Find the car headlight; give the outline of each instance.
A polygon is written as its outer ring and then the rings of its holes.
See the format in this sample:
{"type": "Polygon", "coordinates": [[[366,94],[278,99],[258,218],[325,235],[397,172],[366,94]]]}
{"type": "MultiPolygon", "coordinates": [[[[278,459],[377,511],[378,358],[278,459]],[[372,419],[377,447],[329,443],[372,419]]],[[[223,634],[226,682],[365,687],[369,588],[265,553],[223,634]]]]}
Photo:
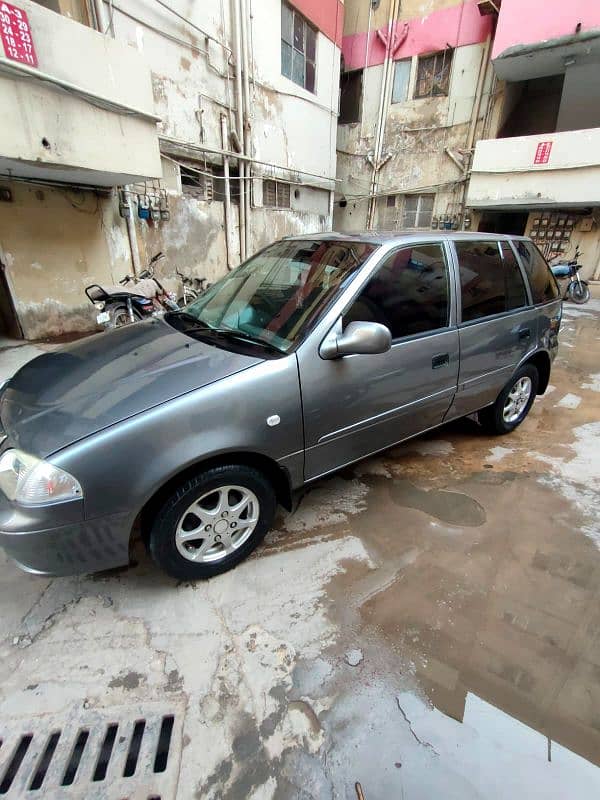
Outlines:
{"type": "Polygon", "coordinates": [[[39,505],[65,501],[82,497],[83,493],[79,482],[71,475],[50,463],[42,460],[16,449],[9,449],[0,458],[0,490],[10,499],[24,505],[39,505]]]}

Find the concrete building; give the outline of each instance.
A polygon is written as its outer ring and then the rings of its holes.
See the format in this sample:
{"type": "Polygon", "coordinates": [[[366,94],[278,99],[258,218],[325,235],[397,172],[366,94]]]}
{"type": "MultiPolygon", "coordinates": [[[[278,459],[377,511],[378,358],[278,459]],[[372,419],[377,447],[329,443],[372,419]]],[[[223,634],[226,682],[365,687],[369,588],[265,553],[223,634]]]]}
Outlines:
{"type": "Polygon", "coordinates": [[[192,3],[181,0],[17,0],[17,5],[0,2],[0,106],[3,118],[0,127],[0,332],[31,339],[94,327],[93,308],[84,295],[84,286],[94,282],[114,284],[122,276],[140,271],[157,250],[167,254],[157,272],[175,290],[177,271],[213,281],[263,245],[283,235],[331,228],[332,221],[340,52],[344,5],[340,0],[214,0],[192,3]]]}
{"type": "Polygon", "coordinates": [[[532,235],[548,257],[571,255],[580,244],[585,277],[600,276],[600,197],[597,178],[600,167],[600,4],[577,0],[567,4],[558,0],[372,0],[346,0],[338,153],[338,191],[334,213],[334,227],[349,231],[367,226],[383,228],[466,228],[532,235]]]}

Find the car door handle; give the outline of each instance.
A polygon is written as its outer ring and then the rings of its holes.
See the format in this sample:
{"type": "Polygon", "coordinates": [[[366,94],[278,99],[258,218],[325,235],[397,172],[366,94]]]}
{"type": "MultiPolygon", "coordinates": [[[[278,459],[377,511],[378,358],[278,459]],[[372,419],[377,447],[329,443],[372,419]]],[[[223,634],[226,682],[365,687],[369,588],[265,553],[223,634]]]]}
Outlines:
{"type": "Polygon", "coordinates": [[[529,328],[524,328],[520,329],[518,334],[519,340],[527,340],[531,338],[531,332],[529,328]]]}
{"type": "Polygon", "coordinates": [[[432,358],[432,369],[438,369],[445,366],[449,365],[449,353],[437,355],[432,358]]]}

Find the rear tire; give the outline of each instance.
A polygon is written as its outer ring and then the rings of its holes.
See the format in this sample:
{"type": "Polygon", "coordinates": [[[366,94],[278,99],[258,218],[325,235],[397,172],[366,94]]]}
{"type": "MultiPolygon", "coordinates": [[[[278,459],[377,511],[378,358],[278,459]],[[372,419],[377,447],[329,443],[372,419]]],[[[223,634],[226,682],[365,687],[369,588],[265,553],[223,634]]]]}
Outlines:
{"type": "Polygon", "coordinates": [[[208,469],[185,481],[173,490],[158,512],[150,531],[148,547],[153,560],[166,573],[179,580],[192,580],[205,579],[229,570],[249,555],[262,540],[272,525],[277,503],[273,487],[261,472],[251,467],[240,465],[227,465],[208,469]]]}
{"type": "MultiPolygon", "coordinates": [[[[117,304],[110,307],[108,311],[110,318],[108,327],[113,328],[121,327],[130,324],[132,324],[129,317],[129,312],[127,306],[124,304],[117,304]]],[[[136,322],[137,321],[141,320],[141,316],[133,308],[133,314],[136,322]]]]}
{"type": "Polygon", "coordinates": [[[528,414],[536,396],[539,383],[539,372],[533,364],[526,364],[518,369],[499,395],[494,404],[479,411],[478,418],[481,425],[487,433],[494,435],[504,435],[510,433],[521,424],[528,414]]]}
{"type": "Polygon", "coordinates": [[[574,281],[568,286],[567,295],[571,301],[577,304],[583,304],[588,302],[590,298],[590,290],[587,282],[583,281],[580,284],[574,281]]]}

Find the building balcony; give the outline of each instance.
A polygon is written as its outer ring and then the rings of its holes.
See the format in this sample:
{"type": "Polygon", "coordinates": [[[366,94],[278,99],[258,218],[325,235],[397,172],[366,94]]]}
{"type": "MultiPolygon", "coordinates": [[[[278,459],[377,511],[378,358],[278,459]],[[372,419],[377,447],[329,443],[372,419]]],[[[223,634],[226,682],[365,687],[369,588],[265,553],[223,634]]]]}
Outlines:
{"type": "Polygon", "coordinates": [[[479,141],[476,146],[466,204],[471,208],[522,209],[538,209],[546,207],[579,208],[600,205],[600,127],[587,129],[479,141]]]}
{"type": "Polygon", "coordinates": [[[19,13],[3,11],[2,42],[0,46],[0,107],[2,111],[0,130],[0,176],[105,187],[161,176],[161,169],[150,71],[142,56],[133,48],[28,0],[17,0],[19,13]]]}

